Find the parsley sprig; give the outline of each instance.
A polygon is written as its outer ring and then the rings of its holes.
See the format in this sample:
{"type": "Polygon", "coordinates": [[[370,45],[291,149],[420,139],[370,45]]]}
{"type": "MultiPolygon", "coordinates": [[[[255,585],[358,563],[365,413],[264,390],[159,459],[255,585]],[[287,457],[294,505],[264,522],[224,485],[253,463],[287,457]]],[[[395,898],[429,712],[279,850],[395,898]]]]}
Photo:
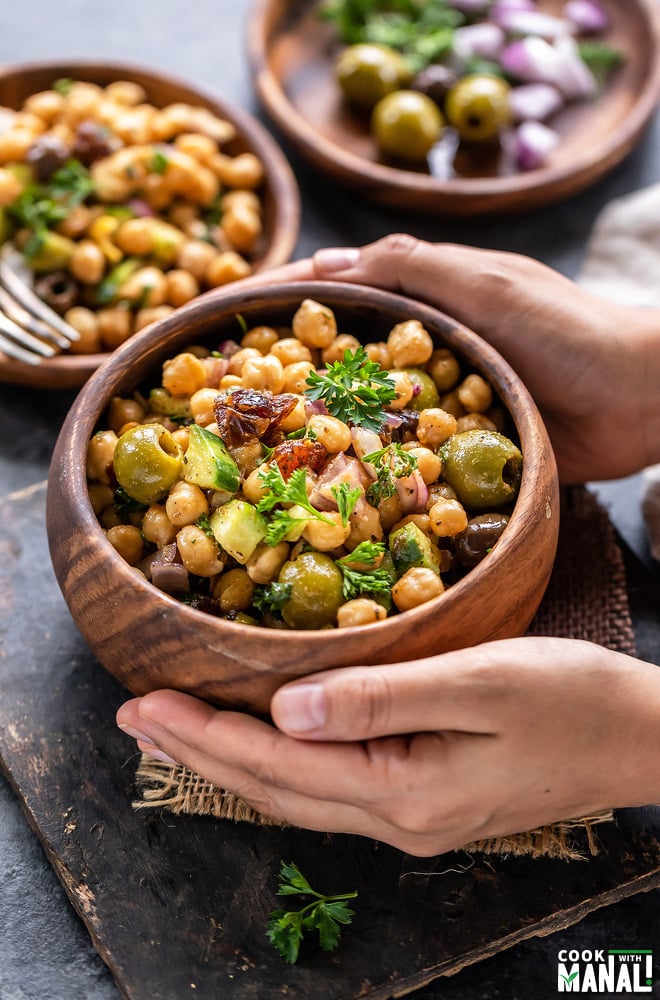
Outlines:
{"type": "Polygon", "coordinates": [[[349,520],[362,493],[361,487],[351,488],[347,482],[342,482],[338,485],[334,485],[331,490],[336,499],[343,526],[347,527],[349,520]]]}
{"type": "Polygon", "coordinates": [[[272,513],[265,540],[268,545],[274,546],[283,541],[291,529],[302,521],[308,522],[309,517],[298,517],[288,509],[273,510],[279,504],[289,503],[303,509],[310,517],[323,521],[328,524],[335,524],[331,519],[313,507],[309,500],[306,485],[306,469],[302,467],[295,470],[286,482],[278,465],[274,463],[268,467],[260,469],[258,476],[268,490],[256,506],[259,513],[272,513]]]}
{"type": "Polygon", "coordinates": [[[264,611],[268,610],[275,611],[280,611],[290,598],[292,589],[292,585],[288,583],[280,583],[275,581],[267,586],[262,586],[255,588],[252,604],[259,610],[264,611]]]}
{"type": "Polygon", "coordinates": [[[342,594],[348,600],[367,594],[389,593],[392,586],[392,580],[387,569],[376,568],[385,553],[385,545],[381,542],[363,541],[348,555],[335,561],[343,574],[342,594]],[[358,569],[355,565],[363,565],[365,569],[358,569]]]}
{"type": "Polygon", "coordinates": [[[362,462],[372,464],[376,472],[377,480],[368,489],[368,500],[376,506],[383,500],[393,496],[396,491],[396,479],[404,478],[412,474],[419,467],[416,457],[404,449],[401,444],[395,442],[381,449],[363,456],[362,462]]]}
{"type": "Polygon", "coordinates": [[[345,351],[343,361],[332,362],[323,373],[309,372],[305,394],[310,400],[322,400],[331,415],[349,424],[355,424],[371,430],[378,431],[387,417],[382,407],[396,398],[395,383],[390,374],[368,358],[364,348],[360,347],[355,352],[345,351]]]}
{"type": "Polygon", "coordinates": [[[281,862],[279,877],[280,883],[277,892],[278,896],[297,895],[305,898],[314,897],[298,910],[276,909],[270,913],[266,932],[269,940],[287,963],[294,964],[297,960],[301,943],[306,930],[318,930],[320,947],[327,952],[337,948],[341,933],[341,926],[350,924],[355,913],[347,906],[347,900],[357,897],[356,891],[330,895],[324,895],[314,890],[295,864],[281,862]]]}

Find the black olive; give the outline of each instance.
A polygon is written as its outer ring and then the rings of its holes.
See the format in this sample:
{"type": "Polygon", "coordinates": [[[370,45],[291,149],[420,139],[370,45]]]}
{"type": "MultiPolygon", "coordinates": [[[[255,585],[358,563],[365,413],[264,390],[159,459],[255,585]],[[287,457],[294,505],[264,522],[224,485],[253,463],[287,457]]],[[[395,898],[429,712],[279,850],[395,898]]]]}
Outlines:
{"type": "Polygon", "coordinates": [[[460,563],[467,568],[475,566],[484,558],[497,542],[509,521],[509,516],[498,513],[484,513],[476,516],[469,521],[467,527],[455,540],[456,553],[460,563]]]}
{"type": "Polygon", "coordinates": [[[59,314],[63,314],[78,302],[78,285],[66,271],[56,271],[41,277],[35,284],[35,291],[38,296],[59,314]]]}
{"type": "Polygon", "coordinates": [[[84,165],[89,166],[96,160],[109,155],[114,151],[116,147],[111,134],[107,127],[88,120],[79,123],[77,127],[72,151],[72,155],[84,165]]]}
{"type": "Polygon", "coordinates": [[[453,70],[446,66],[439,64],[429,66],[416,75],[412,82],[410,89],[418,91],[429,97],[442,108],[447,93],[458,81],[458,76],[453,70]]]}
{"type": "Polygon", "coordinates": [[[60,138],[50,135],[43,135],[38,138],[29,149],[26,155],[26,160],[34,169],[37,179],[41,182],[47,182],[57,170],[61,168],[70,156],[71,152],[60,138]]]}

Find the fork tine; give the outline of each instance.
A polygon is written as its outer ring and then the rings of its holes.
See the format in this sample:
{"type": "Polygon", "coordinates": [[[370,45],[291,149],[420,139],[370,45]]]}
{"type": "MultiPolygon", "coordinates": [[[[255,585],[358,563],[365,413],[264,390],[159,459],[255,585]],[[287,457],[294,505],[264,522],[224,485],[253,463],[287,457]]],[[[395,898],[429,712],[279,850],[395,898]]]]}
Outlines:
{"type": "Polygon", "coordinates": [[[32,353],[44,357],[53,357],[56,353],[55,349],[50,345],[46,344],[21,327],[5,315],[0,312],[0,332],[8,338],[32,353]]]}
{"type": "Polygon", "coordinates": [[[67,323],[29,288],[14,271],[9,262],[9,252],[16,252],[7,244],[0,255],[0,283],[13,298],[26,310],[34,316],[50,325],[65,338],[68,344],[79,339],[79,332],[67,323]]]}
{"type": "Polygon", "coordinates": [[[41,360],[40,356],[30,351],[24,349],[0,333],[0,350],[9,357],[14,359],[34,366],[39,364],[41,360]]]}
{"type": "Polygon", "coordinates": [[[9,295],[4,287],[0,284],[0,309],[10,319],[24,329],[34,334],[38,337],[53,343],[61,349],[66,349],[71,345],[68,340],[43,321],[35,317],[21,306],[9,295]]]}

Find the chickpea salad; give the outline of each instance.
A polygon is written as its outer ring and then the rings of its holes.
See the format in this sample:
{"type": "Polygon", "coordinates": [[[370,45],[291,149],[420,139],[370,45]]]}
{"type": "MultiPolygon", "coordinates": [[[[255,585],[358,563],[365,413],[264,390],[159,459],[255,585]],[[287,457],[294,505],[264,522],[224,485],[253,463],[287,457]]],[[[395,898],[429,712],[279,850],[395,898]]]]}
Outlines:
{"type": "Polygon", "coordinates": [[[89,354],[112,350],[138,330],[163,317],[204,291],[250,275],[262,234],[262,186],[265,168],[253,152],[228,153],[236,136],[234,125],[203,107],[178,102],[159,108],[149,103],[144,89],[134,81],[117,80],[104,87],[80,80],[60,79],[48,90],[30,95],[19,110],[0,107],[0,244],[10,241],[20,253],[36,293],[80,334],[70,353],[89,354]]]}
{"type": "Polygon", "coordinates": [[[87,474],[91,504],[109,541],[122,557],[156,586],[200,611],[255,626],[313,629],[367,625],[435,599],[485,557],[497,543],[508,522],[519,489],[523,458],[517,443],[506,435],[506,415],[486,378],[464,369],[450,349],[438,346],[418,319],[396,323],[384,341],[362,344],[351,334],[339,332],[333,310],[309,298],[297,307],[289,328],[261,325],[248,329],[242,316],[236,316],[243,333],[240,341],[223,341],[215,351],[195,346],[163,362],[161,384],[128,397],[115,397],[88,447],[87,474]]]}

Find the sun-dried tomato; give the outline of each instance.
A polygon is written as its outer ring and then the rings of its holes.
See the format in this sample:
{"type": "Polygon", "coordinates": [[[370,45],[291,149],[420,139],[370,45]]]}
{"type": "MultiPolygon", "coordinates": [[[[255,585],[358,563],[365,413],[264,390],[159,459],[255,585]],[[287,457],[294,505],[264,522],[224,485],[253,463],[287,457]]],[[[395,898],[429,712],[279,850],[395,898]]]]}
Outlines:
{"type": "Polygon", "coordinates": [[[302,466],[316,473],[320,472],[328,458],[328,453],[322,444],[316,440],[300,439],[286,440],[276,446],[271,459],[276,462],[284,479],[288,480],[294,471],[302,466]]]}
{"type": "Polygon", "coordinates": [[[248,389],[238,389],[229,394],[218,396],[213,404],[220,437],[228,447],[237,447],[243,445],[256,438],[268,444],[269,439],[280,423],[296,407],[297,397],[290,394],[271,395],[248,389]]]}

